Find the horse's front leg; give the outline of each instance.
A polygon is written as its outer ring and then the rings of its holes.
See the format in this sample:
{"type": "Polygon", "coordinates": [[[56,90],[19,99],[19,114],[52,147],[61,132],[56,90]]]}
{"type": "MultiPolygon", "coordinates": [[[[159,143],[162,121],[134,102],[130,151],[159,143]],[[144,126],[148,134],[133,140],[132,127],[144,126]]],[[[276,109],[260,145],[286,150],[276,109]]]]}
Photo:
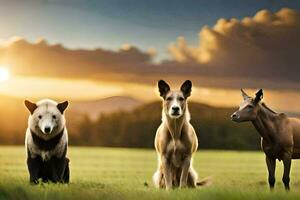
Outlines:
{"type": "Polygon", "coordinates": [[[275,171],[276,163],[276,159],[272,158],[271,158],[266,155],[266,162],[268,170],[268,180],[270,189],[273,189],[275,184],[275,171]]]}
{"type": "Polygon", "coordinates": [[[187,182],[189,170],[190,169],[191,157],[189,154],[184,160],[182,165],[182,169],[180,179],[180,188],[183,188],[187,186],[187,182]]]}
{"type": "Polygon", "coordinates": [[[290,173],[291,163],[291,155],[289,153],[285,153],[283,157],[284,172],[283,175],[282,180],[285,186],[286,191],[287,190],[290,190],[289,181],[290,183],[290,176],[289,178],[290,173]]]}

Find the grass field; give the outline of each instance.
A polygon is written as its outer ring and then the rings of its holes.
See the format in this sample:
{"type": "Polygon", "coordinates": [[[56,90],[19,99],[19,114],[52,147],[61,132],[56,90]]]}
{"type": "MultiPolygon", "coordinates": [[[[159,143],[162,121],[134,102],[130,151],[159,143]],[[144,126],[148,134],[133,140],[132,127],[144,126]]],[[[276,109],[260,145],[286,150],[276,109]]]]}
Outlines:
{"type": "Polygon", "coordinates": [[[213,176],[213,184],[209,187],[193,189],[179,189],[167,192],[153,188],[151,177],[156,168],[156,155],[154,151],[150,150],[99,148],[71,147],[69,151],[69,157],[71,161],[71,182],[69,185],[53,184],[42,184],[35,186],[28,184],[28,175],[25,160],[25,152],[24,147],[0,147],[0,199],[70,199],[144,199],[231,199],[287,199],[299,199],[300,195],[300,162],[296,161],[292,164],[291,179],[291,192],[287,193],[283,188],[283,184],[281,183],[282,163],[277,163],[277,170],[276,174],[277,180],[275,191],[271,192],[268,190],[267,179],[267,173],[264,161],[264,156],[262,152],[207,151],[201,150],[195,155],[194,165],[200,177],[213,176]]]}

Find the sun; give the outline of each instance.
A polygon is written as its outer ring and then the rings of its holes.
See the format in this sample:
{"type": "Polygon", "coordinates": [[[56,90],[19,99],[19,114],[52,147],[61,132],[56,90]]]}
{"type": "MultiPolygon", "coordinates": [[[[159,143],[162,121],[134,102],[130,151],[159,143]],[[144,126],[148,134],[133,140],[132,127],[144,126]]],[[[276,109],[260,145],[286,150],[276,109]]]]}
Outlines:
{"type": "Polygon", "coordinates": [[[0,66],[0,82],[3,82],[9,80],[10,76],[10,74],[9,70],[5,67],[0,66]]]}

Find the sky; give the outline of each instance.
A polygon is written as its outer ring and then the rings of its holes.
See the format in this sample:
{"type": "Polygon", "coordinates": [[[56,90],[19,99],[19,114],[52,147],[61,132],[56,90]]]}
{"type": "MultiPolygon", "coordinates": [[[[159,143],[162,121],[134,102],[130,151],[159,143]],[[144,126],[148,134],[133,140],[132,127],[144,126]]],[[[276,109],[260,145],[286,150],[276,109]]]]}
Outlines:
{"type": "Polygon", "coordinates": [[[215,105],[233,106],[240,101],[239,87],[249,88],[251,92],[263,87],[276,108],[284,110],[300,110],[296,100],[299,96],[300,83],[298,54],[300,43],[300,2],[289,0],[264,0],[234,1],[230,0],[190,1],[162,1],[158,0],[148,1],[111,0],[107,1],[53,0],[1,1],[0,14],[0,66],[7,68],[11,74],[10,80],[0,82],[0,94],[20,97],[90,99],[94,99],[117,95],[128,95],[147,101],[157,99],[156,81],[164,78],[177,88],[185,79],[191,79],[194,84],[194,100],[215,105]],[[293,108],[286,106],[287,101],[292,102],[293,108]],[[282,100],[272,100],[280,97],[285,94],[282,100]]]}
{"type": "Polygon", "coordinates": [[[117,49],[127,43],[138,47],[145,50],[149,48],[154,48],[159,52],[158,57],[161,59],[167,57],[166,47],[179,36],[183,36],[191,43],[197,43],[199,30],[205,25],[212,26],[220,18],[241,18],[254,15],[258,10],[267,9],[274,12],[283,7],[288,7],[299,10],[300,6],[299,1],[293,0],[252,0],[248,1],[226,0],[209,0],[211,1],[181,0],[164,1],[158,0],[149,1],[143,0],[108,0],[104,1],[92,0],[30,0],[26,1],[18,0],[1,0],[0,15],[0,20],[2,27],[0,33],[0,38],[4,39],[8,39],[14,36],[20,36],[25,38],[30,41],[35,41],[39,38],[45,38],[51,43],[61,43],[70,48],[88,48],[90,49],[99,47],[111,49],[117,49]]]}

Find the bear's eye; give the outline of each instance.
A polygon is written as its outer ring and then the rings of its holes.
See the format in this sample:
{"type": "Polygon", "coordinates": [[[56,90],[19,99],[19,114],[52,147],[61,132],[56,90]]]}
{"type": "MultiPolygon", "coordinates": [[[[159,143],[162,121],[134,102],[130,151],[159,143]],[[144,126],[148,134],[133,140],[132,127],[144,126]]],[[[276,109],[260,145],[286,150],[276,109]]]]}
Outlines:
{"type": "Polygon", "coordinates": [[[56,119],[56,115],[52,115],[52,118],[55,119],[56,119]]]}
{"type": "Polygon", "coordinates": [[[42,119],[42,116],[40,115],[37,117],[40,119],[42,119]]]}

